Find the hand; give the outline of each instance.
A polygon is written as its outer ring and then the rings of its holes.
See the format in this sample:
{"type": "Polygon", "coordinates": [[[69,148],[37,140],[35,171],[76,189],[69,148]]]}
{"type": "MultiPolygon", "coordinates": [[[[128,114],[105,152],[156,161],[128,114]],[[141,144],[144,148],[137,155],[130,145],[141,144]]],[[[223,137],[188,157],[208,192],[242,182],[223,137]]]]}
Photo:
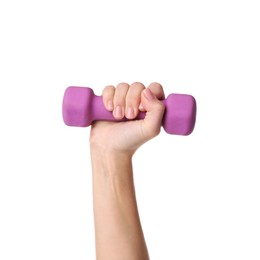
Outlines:
{"type": "Polygon", "coordinates": [[[110,86],[105,87],[102,94],[104,106],[105,106],[107,110],[112,112],[114,117],[119,120],[125,117],[132,120],[124,122],[117,122],[97,121],[92,124],[90,139],[91,148],[98,148],[104,151],[125,153],[131,156],[140,146],[160,133],[161,125],[165,107],[164,104],[159,100],[164,98],[164,92],[162,86],[158,83],[152,83],[147,88],[141,83],[137,82],[130,85],[123,83],[118,84],[116,87],[110,86]],[[139,112],[140,111],[146,111],[146,117],[142,120],[134,120],[139,112]]]}

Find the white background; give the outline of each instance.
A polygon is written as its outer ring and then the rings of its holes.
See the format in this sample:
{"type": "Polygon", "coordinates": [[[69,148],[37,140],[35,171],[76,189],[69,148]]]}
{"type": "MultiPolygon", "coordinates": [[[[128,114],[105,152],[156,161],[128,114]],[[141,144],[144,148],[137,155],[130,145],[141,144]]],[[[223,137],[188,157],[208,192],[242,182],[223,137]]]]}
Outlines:
{"type": "Polygon", "coordinates": [[[92,205],[91,172],[88,141],[89,128],[74,128],[65,126],[62,121],[61,106],[64,90],[68,85],[89,86],[99,95],[105,85],[139,81],[147,85],[155,80],[163,85],[166,93],[186,93],[194,95],[198,104],[197,122],[193,134],[187,137],[168,135],[164,132],[141,148],[134,158],[136,189],[142,223],[151,259],[205,260],[260,259],[260,167],[259,163],[260,131],[259,115],[260,111],[259,93],[260,79],[260,14],[259,1],[248,0],[148,1],[65,1],[2,0],[0,4],[0,161],[0,260],[95,259],[92,205]]]}

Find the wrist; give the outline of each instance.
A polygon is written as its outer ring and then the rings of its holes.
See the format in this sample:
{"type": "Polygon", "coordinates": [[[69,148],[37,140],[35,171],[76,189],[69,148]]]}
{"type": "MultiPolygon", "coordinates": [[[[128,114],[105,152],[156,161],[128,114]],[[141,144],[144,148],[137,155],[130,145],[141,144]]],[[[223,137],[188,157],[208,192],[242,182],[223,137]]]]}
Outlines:
{"type": "MultiPolygon", "coordinates": [[[[134,184],[132,166],[132,158],[127,154],[112,150],[97,147],[93,148],[92,146],[91,151],[91,155],[92,173],[94,192],[95,196],[97,197],[104,193],[109,197],[112,196],[116,201],[121,200],[122,196],[129,196],[131,197],[134,193],[134,184]]],[[[99,198],[102,200],[105,198],[99,198]]]]}
{"type": "Polygon", "coordinates": [[[93,174],[98,173],[103,173],[106,177],[109,176],[116,176],[125,174],[126,170],[126,169],[130,169],[129,173],[132,173],[132,156],[129,152],[124,152],[97,145],[91,144],[90,147],[91,157],[91,161],[93,170],[93,174]]]}

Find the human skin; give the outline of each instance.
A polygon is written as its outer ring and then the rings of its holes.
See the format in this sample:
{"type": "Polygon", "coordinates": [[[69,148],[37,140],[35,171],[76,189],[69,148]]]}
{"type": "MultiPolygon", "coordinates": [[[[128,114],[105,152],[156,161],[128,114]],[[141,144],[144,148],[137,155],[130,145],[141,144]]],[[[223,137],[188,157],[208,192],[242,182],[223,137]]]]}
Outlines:
{"type": "Polygon", "coordinates": [[[137,115],[139,111],[146,111],[146,117],[142,120],[133,120],[122,122],[113,122],[97,121],[92,124],[90,136],[90,145],[92,169],[93,181],[93,201],[95,230],[96,260],[148,260],[149,256],[139,216],[135,191],[133,176],[132,158],[134,154],[141,145],[158,135],[160,133],[161,123],[165,107],[160,100],[164,98],[164,94],[162,86],[158,83],[152,83],[146,88],[142,83],[136,82],[130,85],[126,83],[121,83],[116,86],[108,86],[104,88],[102,95],[104,105],[108,111],[112,112],[115,118],[119,120],[125,117],[129,119],[134,119],[137,115]]]}

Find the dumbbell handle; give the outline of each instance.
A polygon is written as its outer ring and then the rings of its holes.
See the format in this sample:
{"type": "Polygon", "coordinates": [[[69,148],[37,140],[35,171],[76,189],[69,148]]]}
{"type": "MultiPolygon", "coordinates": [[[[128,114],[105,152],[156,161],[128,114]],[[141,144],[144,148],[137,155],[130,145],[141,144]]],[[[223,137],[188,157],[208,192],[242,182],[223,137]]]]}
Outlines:
{"type": "MultiPolygon", "coordinates": [[[[96,96],[91,88],[85,87],[79,87],[71,86],[66,89],[64,94],[62,108],[63,118],[65,125],[72,126],[85,127],[91,125],[92,122],[97,120],[114,121],[126,121],[129,119],[116,120],[111,111],[107,111],[103,104],[102,96],[96,96]]],[[[165,110],[162,122],[165,131],[170,134],[183,135],[189,135],[194,129],[196,118],[196,101],[193,96],[185,94],[171,94],[164,100],[162,100],[165,106],[165,110]]],[[[135,119],[143,119],[146,113],[144,112],[140,112],[135,119]]]]}

